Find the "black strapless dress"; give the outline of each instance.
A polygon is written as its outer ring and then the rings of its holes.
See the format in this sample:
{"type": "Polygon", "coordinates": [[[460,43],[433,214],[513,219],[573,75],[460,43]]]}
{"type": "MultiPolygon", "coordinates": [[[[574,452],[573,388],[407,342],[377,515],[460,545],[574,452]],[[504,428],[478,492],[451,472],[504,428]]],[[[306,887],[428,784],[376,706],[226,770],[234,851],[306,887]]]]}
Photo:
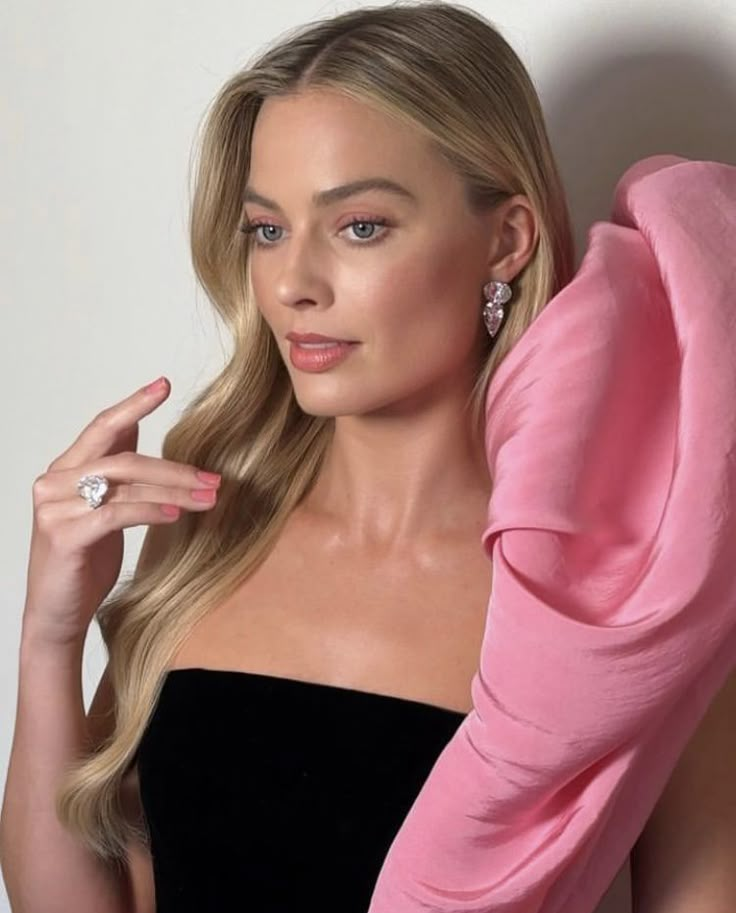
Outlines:
{"type": "Polygon", "coordinates": [[[158,913],[366,913],[377,877],[391,842],[442,750],[466,715],[420,701],[251,672],[188,668],[170,670],[137,752],[141,801],[149,829],[158,913]]]}

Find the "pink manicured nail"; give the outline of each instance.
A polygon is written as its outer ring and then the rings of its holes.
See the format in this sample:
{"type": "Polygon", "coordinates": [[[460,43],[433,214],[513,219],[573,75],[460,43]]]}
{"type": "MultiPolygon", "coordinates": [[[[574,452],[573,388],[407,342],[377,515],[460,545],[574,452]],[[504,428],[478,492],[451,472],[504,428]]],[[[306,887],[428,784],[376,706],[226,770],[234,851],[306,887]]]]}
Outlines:
{"type": "Polygon", "coordinates": [[[166,382],[166,376],[162,376],[145,386],[144,388],[146,392],[156,392],[164,386],[166,382]]]}
{"type": "Polygon", "coordinates": [[[197,470],[196,473],[199,479],[208,484],[215,485],[219,483],[221,478],[221,475],[217,473],[213,473],[201,470],[197,470]]]}
{"type": "Polygon", "coordinates": [[[194,500],[208,502],[214,502],[216,495],[216,491],[213,489],[195,489],[190,492],[191,496],[194,500]]]}

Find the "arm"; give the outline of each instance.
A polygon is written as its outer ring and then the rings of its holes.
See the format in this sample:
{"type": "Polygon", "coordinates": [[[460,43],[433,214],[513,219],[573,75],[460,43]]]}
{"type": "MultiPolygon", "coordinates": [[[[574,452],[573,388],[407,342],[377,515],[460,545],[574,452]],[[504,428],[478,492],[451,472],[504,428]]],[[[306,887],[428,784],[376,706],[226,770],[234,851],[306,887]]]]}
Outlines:
{"type": "Polygon", "coordinates": [[[59,778],[64,767],[85,748],[89,737],[84,710],[81,677],[82,643],[63,649],[34,641],[32,632],[24,631],[20,653],[16,724],[2,810],[0,849],[3,876],[14,913],[54,913],[73,910],[79,913],[126,913],[124,881],[116,869],[102,861],[82,845],[56,818],[54,801],[59,778]]]}
{"type": "MultiPolygon", "coordinates": [[[[54,802],[61,769],[80,752],[101,743],[109,734],[114,723],[114,694],[105,668],[86,715],[84,707],[81,677],[83,642],[63,650],[34,642],[33,632],[24,629],[21,643],[16,723],[0,823],[0,863],[13,913],[68,913],[153,913],[155,905],[151,859],[146,848],[135,845],[129,848],[127,871],[122,872],[90,853],[56,818],[54,802]]],[[[159,560],[168,543],[166,527],[148,527],[136,567],[136,576],[146,564],[159,560]]],[[[135,771],[123,780],[123,799],[127,815],[141,814],[135,771]]]]}
{"type": "Polygon", "coordinates": [[[736,669],[717,695],[683,753],[638,840],[631,855],[633,913],[732,913],[736,908],[736,669]]]}

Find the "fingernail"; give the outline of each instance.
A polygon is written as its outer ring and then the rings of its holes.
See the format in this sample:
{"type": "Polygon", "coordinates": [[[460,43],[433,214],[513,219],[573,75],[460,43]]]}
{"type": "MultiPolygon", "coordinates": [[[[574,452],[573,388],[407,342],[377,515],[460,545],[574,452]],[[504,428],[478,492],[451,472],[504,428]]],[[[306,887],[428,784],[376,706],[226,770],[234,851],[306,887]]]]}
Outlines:
{"type": "Polygon", "coordinates": [[[145,386],[145,392],[156,392],[162,388],[166,382],[166,376],[162,376],[145,386]]]}
{"type": "Polygon", "coordinates": [[[221,475],[217,473],[206,472],[208,471],[197,470],[196,474],[198,478],[208,484],[214,485],[220,482],[221,475]]]}
{"type": "Polygon", "coordinates": [[[191,497],[195,500],[207,502],[214,502],[218,492],[211,488],[206,489],[194,489],[190,491],[191,497]]]}

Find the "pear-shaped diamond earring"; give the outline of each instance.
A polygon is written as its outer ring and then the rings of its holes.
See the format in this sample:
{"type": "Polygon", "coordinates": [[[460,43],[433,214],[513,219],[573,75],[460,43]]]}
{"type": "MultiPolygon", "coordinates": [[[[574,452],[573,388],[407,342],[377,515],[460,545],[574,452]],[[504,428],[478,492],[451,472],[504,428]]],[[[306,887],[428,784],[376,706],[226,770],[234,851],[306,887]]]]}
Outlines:
{"type": "Polygon", "coordinates": [[[504,310],[503,305],[511,299],[512,293],[510,285],[504,281],[492,280],[483,286],[483,294],[487,300],[483,307],[483,317],[489,335],[493,337],[497,334],[504,317],[504,310]]]}

